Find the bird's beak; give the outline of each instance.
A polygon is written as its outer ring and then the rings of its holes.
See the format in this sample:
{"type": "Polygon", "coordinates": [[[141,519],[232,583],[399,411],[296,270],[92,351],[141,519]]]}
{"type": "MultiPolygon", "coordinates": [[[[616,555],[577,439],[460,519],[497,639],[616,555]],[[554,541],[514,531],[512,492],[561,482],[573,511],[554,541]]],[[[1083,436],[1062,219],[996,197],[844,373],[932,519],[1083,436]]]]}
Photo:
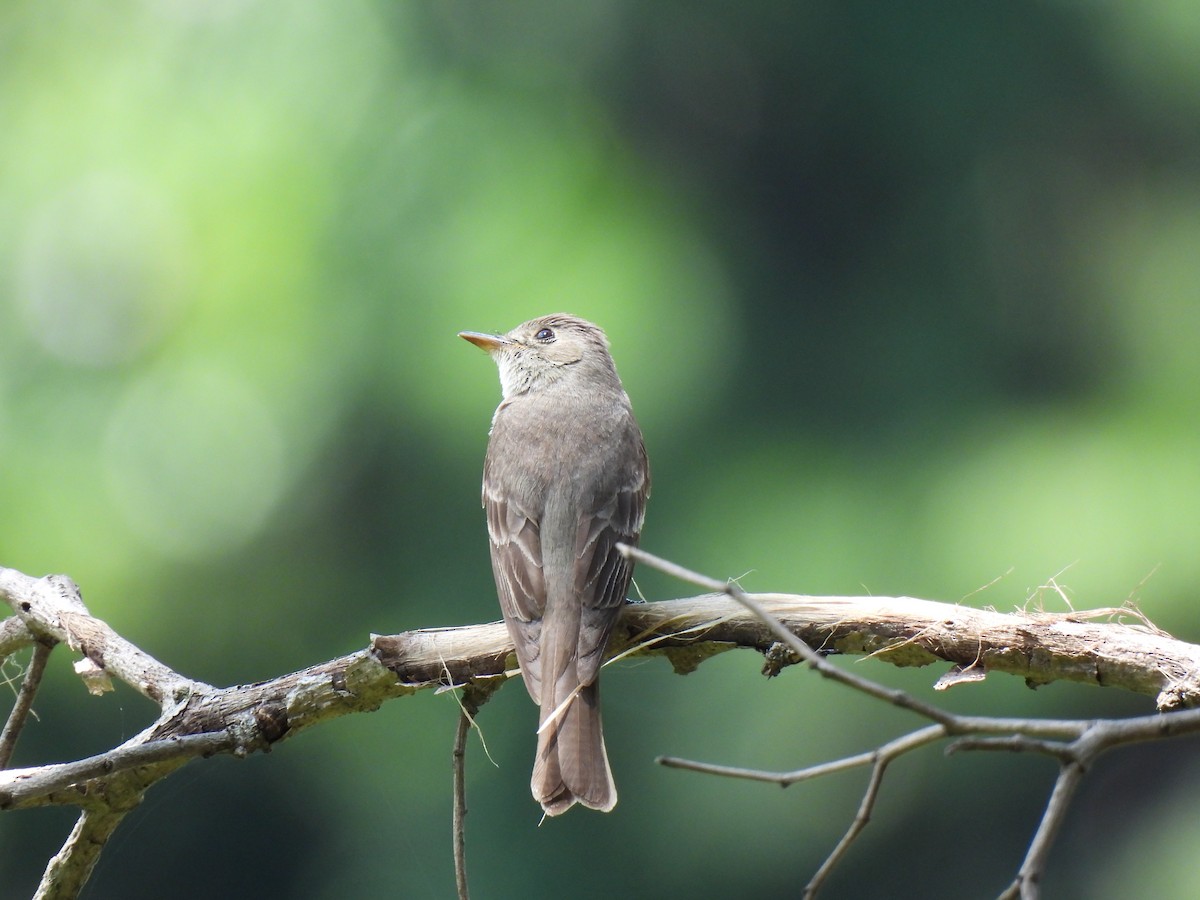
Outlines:
{"type": "Polygon", "coordinates": [[[486,351],[491,352],[498,350],[512,343],[503,336],[483,333],[465,331],[459,333],[459,336],[486,351]]]}

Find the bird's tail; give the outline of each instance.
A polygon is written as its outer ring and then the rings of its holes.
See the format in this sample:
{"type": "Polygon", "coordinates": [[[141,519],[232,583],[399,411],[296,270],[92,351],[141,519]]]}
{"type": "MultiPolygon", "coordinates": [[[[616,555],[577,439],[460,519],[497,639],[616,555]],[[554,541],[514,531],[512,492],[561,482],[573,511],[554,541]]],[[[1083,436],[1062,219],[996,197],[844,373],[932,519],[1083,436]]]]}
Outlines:
{"type": "Polygon", "coordinates": [[[599,687],[597,682],[584,686],[562,685],[569,679],[561,678],[555,690],[546,690],[543,700],[536,758],[531,783],[532,795],[542,805],[546,815],[555,816],[566,811],[577,802],[591,808],[606,812],[611,810],[617,802],[617,792],[607,757],[603,736],[599,705],[599,687]]]}

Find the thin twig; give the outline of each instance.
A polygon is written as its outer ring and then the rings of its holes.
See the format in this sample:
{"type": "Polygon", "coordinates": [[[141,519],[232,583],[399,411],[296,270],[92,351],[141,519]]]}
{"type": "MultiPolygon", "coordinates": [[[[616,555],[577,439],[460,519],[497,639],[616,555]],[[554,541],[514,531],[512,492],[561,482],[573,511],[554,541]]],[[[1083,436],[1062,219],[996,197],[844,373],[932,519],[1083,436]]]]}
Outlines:
{"type": "Polygon", "coordinates": [[[873,750],[789,772],[781,773],[704,763],[673,757],[658,757],[655,762],[664,766],[720,776],[777,784],[784,787],[801,782],[873,764],[882,752],[896,756],[941,739],[948,734],[945,726],[935,724],[920,729],[873,750]]]}
{"type": "Polygon", "coordinates": [[[471,683],[465,686],[460,702],[460,713],[452,752],[453,768],[453,809],[452,816],[453,850],[457,895],[460,900],[468,900],[469,895],[466,865],[465,830],[465,819],[467,812],[465,792],[465,761],[467,737],[471,728],[476,726],[475,717],[482,706],[507,679],[496,678],[471,683]]]}
{"type": "Polygon", "coordinates": [[[1035,739],[1019,733],[1002,736],[991,737],[965,738],[955,741],[946,750],[947,756],[958,752],[983,750],[1025,753],[1036,753],[1056,758],[1065,764],[1075,761],[1078,756],[1073,744],[1067,744],[1057,741],[1035,739]]]}
{"type": "Polygon", "coordinates": [[[841,839],[806,885],[803,896],[810,899],[815,897],[827,878],[841,861],[852,845],[868,824],[888,765],[896,758],[941,739],[946,735],[946,728],[938,723],[921,729],[885,744],[872,753],[872,772],[854,819],[841,839]]]}
{"type": "Polygon", "coordinates": [[[0,810],[70,803],[82,803],[89,798],[82,784],[90,779],[109,776],[147,765],[170,762],[184,763],[190,759],[232,749],[235,743],[234,737],[227,732],[216,732],[173,737],[140,744],[127,744],[104,753],[73,762],[0,771],[0,810]],[[55,796],[56,792],[73,787],[82,788],[65,798],[55,796]]]}
{"type": "Polygon", "coordinates": [[[663,766],[723,777],[777,784],[783,788],[799,782],[840,772],[872,764],[877,751],[872,750],[864,753],[809,767],[790,773],[783,773],[706,763],[674,757],[657,757],[656,762],[663,766]]]}
{"type": "Polygon", "coordinates": [[[466,866],[465,833],[465,818],[467,811],[465,796],[465,747],[472,720],[465,707],[461,709],[455,736],[453,752],[453,851],[457,893],[459,900],[469,900],[469,895],[466,866]]]}
{"type": "Polygon", "coordinates": [[[3,731],[0,735],[0,769],[7,769],[24,725],[32,708],[33,701],[41,682],[52,646],[41,642],[36,642],[19,691],[3,731]]]}
{"type": "Polygon", "coordinates": [[[1079,762],[1071,762],[1062,766],[1036,833],[1014,881],[1000,896],[1001,900],[1011,900],[1018,897],[1022,900],[1038,900],[1040,893],[1040,881],[1048,859],[1049,853],[1065,819],[1069,807],[1086,771],[1086,767],[1079,762]]]}

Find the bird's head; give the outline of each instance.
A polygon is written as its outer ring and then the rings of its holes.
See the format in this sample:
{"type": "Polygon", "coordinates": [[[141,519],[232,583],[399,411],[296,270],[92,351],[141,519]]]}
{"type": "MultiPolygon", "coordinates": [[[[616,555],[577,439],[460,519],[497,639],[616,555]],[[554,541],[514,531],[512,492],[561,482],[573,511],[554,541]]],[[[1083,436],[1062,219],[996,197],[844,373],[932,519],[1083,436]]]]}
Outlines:
{"type": "Polygon", "coordinates": [[[558,313],[533,319],[517,326],[505,334],[491,334],[475,332],[461,332],[459,336],[487,351],[497,363],[503,395],[506,400],[524,393],[543,389],[564,380],[586,383],[584,372],[592,379],[613,380],[619,385],[604,332],[597,326],[573,315],[558,313]]]}

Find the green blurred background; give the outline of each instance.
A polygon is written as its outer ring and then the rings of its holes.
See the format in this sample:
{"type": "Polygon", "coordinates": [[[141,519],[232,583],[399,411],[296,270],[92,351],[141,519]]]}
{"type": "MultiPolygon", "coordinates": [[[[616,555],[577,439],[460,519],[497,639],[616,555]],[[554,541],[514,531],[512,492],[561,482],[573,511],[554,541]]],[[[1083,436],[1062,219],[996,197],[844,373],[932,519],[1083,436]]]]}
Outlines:
{"type": "MultiPolygon", "coordinates": [[[[497,618],[478,486],[489,418],[500,394],[493,365],[454,333],[504,328],[561,309],[602,323],[644,428],[656,479],[643,546],[753,590],[924,595],[969,604],[1066,608],[1046,586],[1055,575],[1079,608],[1137,600],[1151,619],[1184,639],[1200,641],[1200,428],[1200,20],[1189,3],[715,3],[254,2],[250,0],[120,0],[99,4],[7,0],[0,24],[0,565],[76,578],[94,614],[178,670],[219,686],[265,678],[363,647],[369,634],[497,618]]],[[[606,729],[622,802],[609,817],[581,811],[543,825],[527,790],[536,711],[517,685],[500,692],[480,717],[494,765],[471,743],[468,836],[476,898],[794,896],[851,819],[864,779],[858,773],[786,790],[658,769],[657,753],[783,770],[866,749],[919,723],[793,669],[766,683],[753,653],[728,653],[681,679],[660,660],[622,662],[605,674],[606,729]]],[[[429,692],[297,737],[266,757],[194,763],[155,789],[115,836],[85,897],[451,897],[449,753],[458,706],[429,692]]],[[[1047,759],[941,755],[939,747],[894,765],[869,830],[829,887],[829,897],[990,897],[1014,875],[1055,773],[1047,759]]],[[[1045,893],[1057,898],[1200,895],[1200,770],[1193,741],[1114,754],[1093,771],[1052,860],[1045,893]]],[[[90,699],[58,652],[16,764],[75,758],[138,732],[154,710],[129,690],[90,699]]],[[[935,699],[975,713],[1084,716],[1149,712],[1151,699],[1058,684],[1035,692],[998,676],[935,699]]],[[[55,809],[0,816],[0,895],[27,897],[74,817],[55,809]]],[[[938,672],[846,660],[857,671],[926,695],[938,672]]],[[[637,583],[651,600],[689,594],[689,588],[642,571],[637,583]]]]}

